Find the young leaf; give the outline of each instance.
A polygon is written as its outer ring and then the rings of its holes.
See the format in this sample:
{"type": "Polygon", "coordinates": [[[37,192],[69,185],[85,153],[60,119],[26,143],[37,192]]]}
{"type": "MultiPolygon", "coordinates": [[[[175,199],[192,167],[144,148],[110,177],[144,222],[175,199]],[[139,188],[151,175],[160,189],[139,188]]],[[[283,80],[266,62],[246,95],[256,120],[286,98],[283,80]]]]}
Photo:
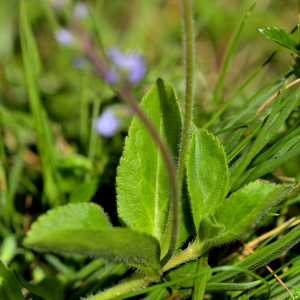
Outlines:
{"type": "Polygon", "coordinates": [[[219,140],[205,130],[194,127],[193,128],[192,141],[191,139],[187,163],[187,178],[193,216],[197,231],[199,231],[200,223],[203,217],[213,215],[218,208],[222,203],[226,195],[228,179],[228,169],[226,161],[226,156],[223,147],[220,145],[219,140]]]}
{"type": "Polygon", "coordinates": [[[261,28],[257,29],[260,33],[266,37],[287,48],[296,52],[300,52],[297,49],[297,43],[291,34],[286,31],[282,28],[278,29],[275,27],[263,27],[265,28],[261,28]]]}
{"type": "Polygon", "coordinates": [[[91,203],[79,203],[77,204],[71,204],[51,210],[46,214],[40,217],[37,222],[33,224],[24,243],[27,246],[40,251],[52,251],[56,253],[78,253],[93,257],[100,257],[119,262],[123,262],[145,270],[148,268],[159,270],[159,261],[160,251],[158,243],[156,239],[150,236],[124,228],[112,228],[103,211],[98,205],[91,203]]]}
{"type": "MultiPolygon", "coordinates": [[[[162,158],[155,143],[141,121],[136,116],[132,122],[126,139],[123,154],[117,172],[117,197],[118,215],[121,222],[132,229],[154,236],[161,242],[166,223],[169,205],[169,185],[167,172],[162,158]]],[[[175,158],[179,156],[178,152],[180,140],[182,124],[182,119],[180,109],[173,86],[158,79],[144,98],[141,103],[141,107],[151,120],[156,127],[162,139],[166,141],[172,152],[175,158]]]]}
{"type": "Polygon", "coordinates": [[[8,269],[1,260],[0,262],[0,299],[11,300],[24,300],[24,298],[22,295],[21,290],[18,285],[13,276],[8,269]]]}
{"type": "MultiPolygon", "coordinates": [[[[223,226],[222,228],[214,227],[214,230],[210,230],[210,239],[206,237],[211,245],[218,245],[227,243],[238,238],[257,224],[260,218],[270,210],[272,206],[276,204],[280,200],[288,193],[291,191],[291,185],[278,185],[264,181],[258,181],[250,183],[243,188],[232,194],[230,196],[219,209],[216,214],[216,219],[219,224],[223,226]]],[[[208,231],[209,227],[213,227],[207,223],[203,231],[208,231]]]]}

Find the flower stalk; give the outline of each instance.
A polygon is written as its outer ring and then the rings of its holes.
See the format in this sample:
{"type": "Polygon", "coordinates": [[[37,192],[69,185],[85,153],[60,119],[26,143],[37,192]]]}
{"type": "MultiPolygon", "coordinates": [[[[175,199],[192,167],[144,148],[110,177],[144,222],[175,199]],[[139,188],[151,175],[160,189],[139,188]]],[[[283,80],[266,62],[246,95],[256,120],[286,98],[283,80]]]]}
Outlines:
{"type": "Polygon", "coordinates": [[[180,222],[179,205],[185,169],[186,160],[188,152],[190,134],[192,119],[192,113],[194,93],[194,71],[195,57],[194,34],[193,27],[192,4],[192,0],[181,0],[181,4],[183,23],[184,49],[186,74],[185,106],[183,130],[181,140],[181,145],[178,164],[177,177],[177,185],[178,197],[175,198],[171,204],[171,209],[169,217],[172,225],[170,243],[168,251],[162,262],[162,265],[166,264],[173,255],[176,249],[180,222]]]}
{"type": "MultiPolygon", "coordinates": [[[[171,258],[175,250],[179,228],[179,204],[180,190],[178,190],[178,186],[177,175],[173,156],[168,146],[164,143],[155,127],[145,113],[139,107],[138,103],[132,95],[130,88],[126,85],[120,85],[116,90],[116,91],[132,110],[140,119],[148,130],[160,151],[167,169],[169,177],[169,182],[171,193],[170,197],[171,201],[171,214],[173,216],[173,225],[171,231],[171,244],[169,250],[170,257],[169,255],[168,261],[171,258]]],[[[97,52],[91,40],[79,26],[78,24],[73,24],[72,28],[76,33],[81,41],[82,49],[86,56],[94,66],[97,73],[103,78],[105,78],[109,71],[108,66],[103,55],[97,52]]]]}

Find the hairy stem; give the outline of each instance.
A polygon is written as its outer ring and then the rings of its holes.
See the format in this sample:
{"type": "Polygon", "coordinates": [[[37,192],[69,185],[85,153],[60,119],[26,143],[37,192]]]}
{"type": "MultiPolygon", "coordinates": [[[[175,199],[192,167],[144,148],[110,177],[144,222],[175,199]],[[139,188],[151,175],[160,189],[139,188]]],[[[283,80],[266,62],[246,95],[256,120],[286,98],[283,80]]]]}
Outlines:
{"type": "Polygon", "coordinates": [[[178,164],[177,181],[177,187],[178,195],[171,204],[171,208],[169,218],[171,218],[171,235],[169,248],[167,253],[162,262],[163,265],[168,262],[175,252],[178,237],[179,227],[179,204],[183,181],[184,176],[186,159],[188,151],[190,133],[192,118],[192,113],[194,90],[194,63],[195,59],[194,46],[193,20],[192,11],[192,0],[181,0],[183,23],[184,48],[186,65],[186,80],[185,103],[185,111],[183,129],[181,140],[181,145],[178,164]]]}
{"type": "Polygon", "coordinates": [[[93,296],[87,299],[92,300],[104,300],[113,299],[118,296],[124,295],[130,292],[141,289],[158,280],[158,278],[151,278],[147,277],[144,273],[136,272],[129,278],[124,280],[124,281],[117,285],[111,288],[93,296]]]}
{"type": "MultiPolygon", "coordinates": [[[[171,192],[171,206],[172,210],[171,214],[175,216],[173,219],[174,226],[172,226],[172,245],[173,245],[170,258],[175,250],[178,233],[178,229],[179,201],[180,193],[178,189],[176,169],[173,156],[169,148],[162,140],[155,127],[144,112],[140,108],[136,100],[132,95],[128,86],[122,86],[116,91],[130,107],[133,111],[140,119],[148,130],[156,144],[157,144],[165,163],[168,173],[171,192]]],[[[100,55],[96,50],[94,45],[90,38],[85,33],[77,24],[73,24],[72,28],[77,34],[81,41],[82,48],[85,54],[92,64],[99,75],[104,78],[108,70],[104,55],[100,55]]]]}
{"type": "Polygon", "coordinates": [[[196,239],[192,245],[188,248],[179,254],[168,261],[166,265],[162,268],[162,273],[167,271],[178,266],[191,260],[199,257],[203,255],[210,248],[202,244],[196,239]]]}

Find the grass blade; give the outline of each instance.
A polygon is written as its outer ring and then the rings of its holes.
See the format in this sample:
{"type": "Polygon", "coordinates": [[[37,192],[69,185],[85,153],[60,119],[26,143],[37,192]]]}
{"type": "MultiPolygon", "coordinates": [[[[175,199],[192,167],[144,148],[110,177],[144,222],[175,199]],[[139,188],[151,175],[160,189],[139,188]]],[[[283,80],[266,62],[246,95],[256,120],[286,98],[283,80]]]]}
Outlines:
{"type": "Polygon", "coordinates": [[[44,199],[47,198],[52,206],[60,204],[62,200],[60,198],[58,186],[55,181],[53,157],[55,153],[54,144],[46,114],[42,106],[39,92],[37,84],[37,74],[40,67],[38,63],[36,45],[27,19],[25,1],[20,1],[20,24],[21,44],[24,67],[24,70],[28,92],[30,108],[31,108],[34,124],[37,136],[37,145],[42,164],[44,181],[44,199]]]}
{"type": "MultiPolygon", "coordinates": [[[[217,107],[219,103],[224,83],[225,79],[231,60],[241,33],[246,22],[251,12],[254,8],[256,4],[256,2],[255,2],[246,13],[243,17],[238,28],[232,43],[229,51],[225,60],[225,61],[218,83],[216,89],[215,103],[215,107],[217,107]]],[[[208,125],[210,125],[214,122],[209,122],[208,125]]],[[[207,124],[205,128],[208,128],[207,124]]]]}

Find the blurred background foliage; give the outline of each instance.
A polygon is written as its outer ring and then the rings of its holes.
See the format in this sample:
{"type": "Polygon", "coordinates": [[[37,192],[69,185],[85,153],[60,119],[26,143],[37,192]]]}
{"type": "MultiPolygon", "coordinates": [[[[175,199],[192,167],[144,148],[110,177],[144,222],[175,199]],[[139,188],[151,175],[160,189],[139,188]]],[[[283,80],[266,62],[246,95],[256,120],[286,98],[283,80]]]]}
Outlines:
{"type": "MultiPolygon", "coordinates": [[[[1,154],[0,175],[0,258],[25,278],[40,285],[51,284],[71,300],[109,286],[114,280],[119,279],[128,271],[123,264],[108,263],[103,260],[90,261],[78,256],[66,257],[49,254],[38,254],[22,247],[22,240],[32,222],[40,215],[52,207],[70,202],[92,201],[100,204],[109,215],[114,225],[118,225],[116,214],[115,179],[116,169],[122,152],[123,142],[132,115],[112,88],[95,76],[93,69],[83,57],[78,39],[70,48],[56,42],[55,33],[58,28],[67,26],[73,21],[73,12],[76,2],[69,0],[25,0],[27,15],[38,50],[40,67],[35,69],[41,103],[40,117],[45,120],[47,132],[43,147],[48,150],[49,172],[45,175],[37,145],[37,131],[28,95],[28,86],[25,78],[20,35],[19,0],[0,0],[0,150],[1,154]],[[116,109],[122,122],[120,129],[112,138],[101,138],[93,128],[93,122],[108,106],[116,109]]],[[[174,85],[182,104],[185,85],[180,5],[178,0],[129,0],[125,1],[91,0],[86,2],[91,10],[89,16],[80,21],[81,25],[93,38],[102,50],[114,45],[123,50],[136,50],[144,55],[147,63],[147,74],[143,82],[133,88],[136,99],[141,99],[159,76],[174,85]]],[[[196,70],[194,122],[200,127],[204,126],[214,112],[214,91],[221,69],[238,24],[252,2],[236,0],[194,0],[194,10],[196,34],[196,70]]],[[[276,48],[275,43],[262,37],[255,29],[265,26],[283,27],[290,32],[298,23],[297,2],[290,0],[266,0],[258,2],[244,27],[229,68],[218,108],[222,106],[271,54],[276,48]]],[[[282,48],[277,55],[238,97],[216,124],[228,119],[250,99],[261,88],[285,72],[290,70],[291,51],[282,48]]],[[[273,172],[272,178],[285,178],[293,182],[299,178],[299,158],[295,158],[273,172]]],[[[279,219],[270,221],[268,227],[259,228],[257,235],[299,213],[298,201],[293,206],[284,208],[279,219]]],[[[217,257],[231,250],[215,249],[217,257]]],[[[296,109],[289,119],[298,120],[299,114],[296,109]]],[[[221,126],[213,125],[210,131],[215,132],[221,126]]],[[[222,143],[226,140],[226,134],[219,137],[222,143]]],[[[29,294],[27,298],[42,299],[29,294]]],[[[270,89],[270,95],[279,89],[270,89]]],[[[251,112],[258,108],[258,103],[251,112]]]]}

